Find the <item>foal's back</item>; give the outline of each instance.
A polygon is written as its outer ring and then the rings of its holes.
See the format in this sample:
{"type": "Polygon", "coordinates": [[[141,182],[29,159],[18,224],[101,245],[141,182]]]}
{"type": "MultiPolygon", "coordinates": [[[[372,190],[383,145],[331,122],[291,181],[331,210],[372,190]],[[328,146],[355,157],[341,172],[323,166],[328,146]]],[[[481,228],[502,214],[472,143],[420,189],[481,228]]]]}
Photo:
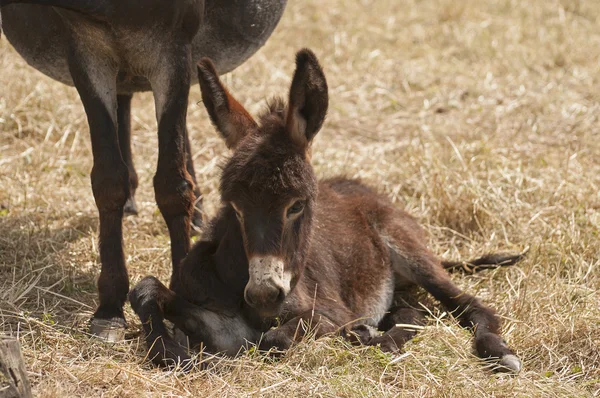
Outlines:
{"type": "Polygon", "coordinates": [[[306,298],[341,301],[348,311],[338,314],[326,314],[341,324],[347,324],[357,320],[376,327],[391,305],[396,284],[400,281],[394,275],[392,262],[393,258],[388,242],[389,231],[393,231],[394,239],[409,242],[422,242],[424,237],[422,230],[413,217],[395,207],[389,200],[358,180],[338,177],[319,182],[319,191],[315,216],[315,224],[310,253],[305,276],[299,283],[293,304],[306,301],[306,298]]]}

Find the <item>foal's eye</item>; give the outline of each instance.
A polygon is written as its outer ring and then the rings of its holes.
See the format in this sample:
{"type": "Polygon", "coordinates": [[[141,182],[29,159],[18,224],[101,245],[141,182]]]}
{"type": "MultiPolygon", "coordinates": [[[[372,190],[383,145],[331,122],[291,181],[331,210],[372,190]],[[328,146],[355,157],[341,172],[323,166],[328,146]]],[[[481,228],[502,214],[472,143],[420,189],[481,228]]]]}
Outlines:
{"type": "Polygon", "coordinates": [[[296,214],[297,214],[301,213],[304,209],[305,205],[305,201],[301,200],[297,200],[293,205],[288,208],[287,212],[287,216],[290,217],[296,214]]]}

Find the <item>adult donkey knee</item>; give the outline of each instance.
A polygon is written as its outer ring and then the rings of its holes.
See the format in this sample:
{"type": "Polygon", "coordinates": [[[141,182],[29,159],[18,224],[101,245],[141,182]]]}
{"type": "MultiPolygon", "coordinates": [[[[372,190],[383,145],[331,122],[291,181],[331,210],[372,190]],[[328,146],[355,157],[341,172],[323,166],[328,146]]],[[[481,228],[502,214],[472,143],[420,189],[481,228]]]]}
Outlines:
{"type": "Polygon", "coordinates": [[[123,309],[129,287],[122,240],[122,220],[124,212],[133,213],[137,211],[133,197],[137,182],[130,146],[130,100],[135,92],[152,90],[155,99],[159,147],[157,170],[154,180],[156,201],[169,229],[174,274],[179,263],[189,250],[189,227],[199,192],[196,187],[186,123],[187,102],[195,61],[207,55],[215,59],[219,73],[225,73],[237,67],[263,45],[278,23],[286,4],[286,0],[258,0],[253,2],[214,0],[205,5],[203,0],[175,0],[167,2],[160,0],[0,0],[4,32],[17,51],[35,68],[57,80],[77,88],[88,118],[94,162],[91,174],[92,187],[100,218],[100,258],[102,266],[98,283],[99,306],[92,319],[91,329],[93,333],[111,340],[121,339],[125,324],[123,309]]]}

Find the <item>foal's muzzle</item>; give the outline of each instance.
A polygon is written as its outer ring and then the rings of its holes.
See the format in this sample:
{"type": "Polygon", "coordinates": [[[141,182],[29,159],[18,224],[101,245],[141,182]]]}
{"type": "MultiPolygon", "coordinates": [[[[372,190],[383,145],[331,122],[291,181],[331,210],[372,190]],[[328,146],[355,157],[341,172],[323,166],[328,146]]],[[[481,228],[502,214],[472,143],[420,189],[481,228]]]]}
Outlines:
{"type": "Polygon", "coordinates": [[[247,304],[256,309],[261,316],[277,316],[285,298],[290,290],[291,275],[285,271],[285,265],[281,258],[274,256],[259,256],[255,255],[249,259],[249,281],[245,288],[244,297],[247,304]]]}

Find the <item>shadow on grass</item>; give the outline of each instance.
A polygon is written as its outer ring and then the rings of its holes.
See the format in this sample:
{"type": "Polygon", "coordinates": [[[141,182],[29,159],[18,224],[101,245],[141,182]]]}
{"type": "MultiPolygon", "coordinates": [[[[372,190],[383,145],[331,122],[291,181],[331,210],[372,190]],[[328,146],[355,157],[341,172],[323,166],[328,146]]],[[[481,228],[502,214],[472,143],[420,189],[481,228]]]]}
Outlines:
{"type": "Polygon", "coordinates": [[[94,245],[98,221],[96,216],[82,215],[70,215],[66,212],[51,215],[31,212],[21,215],[3,215],[0,219],[0,331],[9,334],[15,333],[23,322],[36,321],[52,325],[59,325],[70,328],[81,329],[96,307],[97,290],[95,284],[95,280],[99,267],[96,249],[94,245]],[[81,246],[94,246],[82,250],[81,246]]]}

